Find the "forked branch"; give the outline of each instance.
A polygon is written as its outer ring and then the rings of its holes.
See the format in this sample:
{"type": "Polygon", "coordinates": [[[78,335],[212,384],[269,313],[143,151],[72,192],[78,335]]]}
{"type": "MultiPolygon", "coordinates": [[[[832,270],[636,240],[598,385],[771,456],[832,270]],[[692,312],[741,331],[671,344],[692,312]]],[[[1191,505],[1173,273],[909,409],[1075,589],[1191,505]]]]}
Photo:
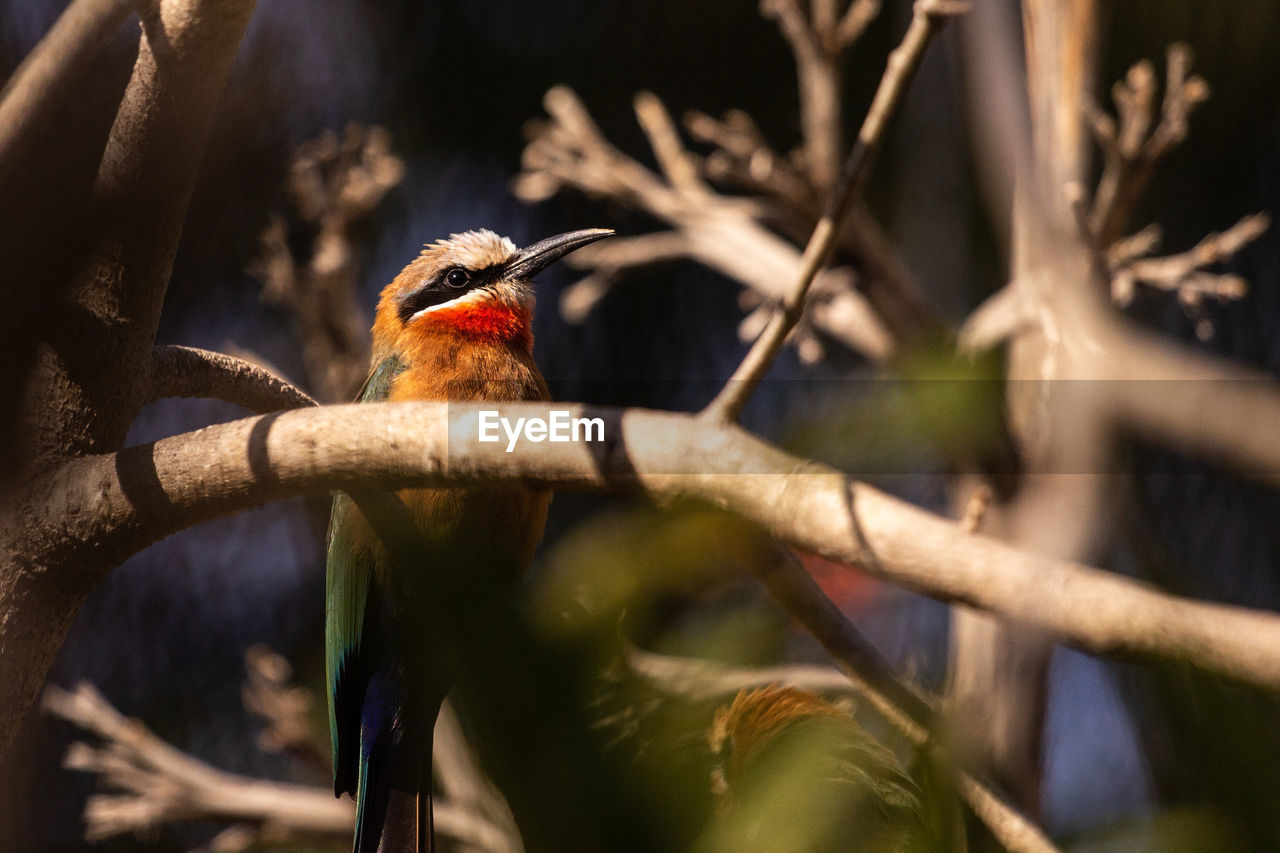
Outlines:
{"type": "MultiPolygon", "coordinates": [[[[617,150],[602,135],[579,99],[566,87],[554,87],[543,100],[551,121],[533,123],[522,161],[524,170],[513,185],[516,195],[529,203],[544,200],[567,186],[595,197],[608,198],[664,220],[674,230],[649,236],[662,242],[661,261],[681,256],[698,261],[742,283],[766,302],[781,301],[800,263],[800,255],[790,244],[760,224],[761,206],[749,200],[710,193],[687,171],[688,155],[673,148],[679,144],[663,105],[651,95],[636,98],[636,112],[655,149],[664,151],[658,161],[667,172],[667,180],[617,150]]],[[[811,319],[817,328],[875,362],[886,360],[893,347],[893,337],[864,297],[851,286],[853,276],[847,271],[842,274],[827,273],[824,300],[812,308],[811,319]]],[[[601,275],[569,299],[573,314],[580,316],[622,270],[620,255],[608,255],[602,244],[601,254],[588,253],[570,261],[582,265],[592,258],[602,259],[601,275]]]]}
{"type": "MultiPolygon", "coordinates": [[[[140,722],[123,717],[94,687],[82,682],[73,692],[49,686],[42,701],[45,711],[76,726],[99,742],[95,746],[83,741],[71,745],[64,762],[67,768],[95,774],[117,792],[90,796],[85,811],[86,839],[93,842],[130,834],[144,834],[161,825],[174,822],[209,821],[231,824],[232,828],[218,836],[211,848],[221,851],[245,851],[256,846],[311,840],[349,841],[355,825],[352,801],[336,799],[329,790],[244,777],[220,771],[164,742],[140,722]]],[[[510,850],[501,831],[479,816],[444,802],[433,805],[436,831],[483,850],[501,853],[510,850]]]]}
{"type": "Polygon", "coordinates": [[[1157,82],[1151,63],[1145,60],[1134,65],[1123,80],[1115,84],[1112,91],[1117,113],[1115,120],[1093,104],[1087,105],[1087,118],[1103,154],[1103,173],[1098,186],[1090,216],[1091,229],[1103,246],[1109,246],[1120,238],[1158,165],[1186,137],[1190,114],[1209,97],[1209,86],[1203,78],[1190,74],[1192,51],[1186,44],[1178,43],[1168,47],[1165,91],[1158,118],[1155,113],[1157,82]]]}

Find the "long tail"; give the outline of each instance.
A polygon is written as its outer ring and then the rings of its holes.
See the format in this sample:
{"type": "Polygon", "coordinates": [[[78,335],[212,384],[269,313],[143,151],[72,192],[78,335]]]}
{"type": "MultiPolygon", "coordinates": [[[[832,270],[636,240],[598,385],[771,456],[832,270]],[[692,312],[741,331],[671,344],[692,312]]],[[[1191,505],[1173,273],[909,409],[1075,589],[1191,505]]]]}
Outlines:
{"type": "Polygon", "coordinates": [[[410,759],[397,760],[396,751],[381,749],[376,743],[362,766],[358,782],[354,853],[430,853],[434,850],[430,772],[431,762],[430,749],[410,759]]]}

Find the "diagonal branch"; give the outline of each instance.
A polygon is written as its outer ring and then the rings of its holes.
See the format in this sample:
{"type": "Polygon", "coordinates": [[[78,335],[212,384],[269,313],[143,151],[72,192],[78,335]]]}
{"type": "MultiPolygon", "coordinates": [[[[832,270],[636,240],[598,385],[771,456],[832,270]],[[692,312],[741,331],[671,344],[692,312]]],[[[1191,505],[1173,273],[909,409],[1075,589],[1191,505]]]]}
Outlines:
{"type": "MultiPolygon", "coordinates": [[[[179,529],[226,513],[295,494],[354,488],[449,485],[508,479],[566,489],[638,492],[660,502],[693,498],[750,520],[781,541],[944,601],[960,602],[1038,627],[1084,650],[1100,654],[1183,662],[1262,688],[1280,691],[1280,615],[1187,600],[1081,564],[1025,553],[907,504],[827,467],[791,456],[734,427],[680,414],[555,405],[569,417],[599,417],[609,441],[546,443],[507,452],[504,443],[478,441],[479,411],[493,404],[406,403],[311,408],[240,420],[106,455],[75,460],[54,471],[21,508],[35,557],[47,565],[66,562],[88,572],[83,542],[97,542],[94,557],[106,566],[179,529]]],[[[1247,397],[1254,437],[1241,446],[1273,472],[1280,472],[1280,443],[1268,440],[1257,424],[1280,423],[1280,391],[1205,382],[1211,406],[1239,404],[1233,395],[1247,397]]],[[[502,416],[551,418],[551,404],[513,404],[501,407],[502,416]]],[[[13,666],[0,647],[0,668],[13,666]]]]}
{"type": "Polygon", "coordinates": [[[65,10],[51,29],[13,73],[0,95],[0,171],[0,186],[7,186],[8,171],[29,165],[28,156],[40,130],[66,102],[67,98],[88,73],[93,61],[120,27],[135,5],[131,0],[75,0],[65,10]]]}
{"type": "MultiPolygon", "coordinates": [[[[774,597],[809,630],[882,717],[917,749],[935,748],[935,710],[926,699],[898,679],[891,666],[830,600],[790,551],[783,551],[779,558],[760,572],[761,579],[774,597]]],[[[960,793],[976,815],[1006,849],[1023,853],[1051,853],[1056,849],[1042,830],[990,786],[961,768],[957,780],[960,793]]]]}
{"type": "Polygon", "coordinates": [[[172,345],[155,347],[151,367],[151,400],[169,397],[199,397],[220,399],[259,413],[317,405],[316,401],[300,389],[270,372],[248,361],[226,354],[190,347],[172,345]]]}
{"type": "Polygon", "coordinates": [[[803,316],[810,287],[833,247],[843,219],[861,192],[884,137],[885,131],[927,47],[948,17],[962,12],[966,6],[953,0],[917,0],[911,23],[901,43],[889,57],[887,68],[838,182],[833,190],[824,213],[811,235],[801,259],[798,274],[780,306],[723,389],[703,412],[707,417],[724,421],[736,421],[749,398],[764,377],[788,336],[803,316]]]}

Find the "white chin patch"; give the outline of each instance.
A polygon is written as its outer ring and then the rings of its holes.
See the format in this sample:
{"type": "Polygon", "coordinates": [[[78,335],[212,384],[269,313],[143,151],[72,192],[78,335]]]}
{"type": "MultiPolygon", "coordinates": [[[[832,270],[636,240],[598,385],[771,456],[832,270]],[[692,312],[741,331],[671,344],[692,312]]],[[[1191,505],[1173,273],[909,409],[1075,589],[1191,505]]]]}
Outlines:
{"type": "Polygon", "coordinates": [[[424,308],[411,315],[408,322],[411,323],[431,313],[442,310],[456,308],[468,305],[477,305],[492,298],[492,294],[482,287],[467,292],[451,300],[424,308]]]}

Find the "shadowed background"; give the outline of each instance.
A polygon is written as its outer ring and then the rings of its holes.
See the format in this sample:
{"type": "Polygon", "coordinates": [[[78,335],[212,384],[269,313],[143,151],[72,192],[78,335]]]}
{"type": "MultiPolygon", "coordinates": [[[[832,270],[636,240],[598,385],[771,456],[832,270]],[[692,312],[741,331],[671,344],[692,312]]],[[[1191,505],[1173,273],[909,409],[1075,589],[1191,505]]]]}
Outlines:
{"type": "MultiPolygon", "coordinates": [[[[362,300],[370,317],[377,292],[426,241],[466,228],[489,227],[523,244],[568,228],[604,226],[639,234],[652,226],[644,217],[566,193],[533,209],[511,197],[527,119],[542,115],[542,94],[557,82],[574,87],[612,142],[643,161],[650,156],[629,104],[635,91],[652,90],[672,111],[746,109],[779,149],[790,148],[798,133],[793,63],[785,43],[751,3],[525,4],[502,0],[413,3],[261,0],[211,138],[166,303],[160,342],[249,349],[293,379],[304,375],[296,331],[287,313],[260,303],[261,284],[247,273],[270,215],[287,211],[286,168],[297,144],[354,120],[384,126],[406,167],[405,178],[356,236],[363,257],[362,300]]],[[[306,684],[321,685],[324,506],[293,501],[213,522],[163,542],[125,564],[87,601],[49,679],[53,684],[91,680],[117,705],[184,749],[226,770],[320,783],[287,761],[260,752],[240,697],[244,648],[264,642],[291,658],[306,684]]],[[[1083,833],[1160,807],[1211,806],[1222,836],[1259,849],[1280,841],[1280,818],[1265,806],[1280,766],[1273,704],[1183,673],[1136,671],[1071,652],[1058,653],[1047,730],[1045,820],[1054,832],[1083,833]]],[[[1189,41],[1214,97],[1193,118],[1191,135],[1158,176],[1135,221],[1162,223],[1167,250],[1183,249],[1249,211],[1275,210],[1280,188],[1280,62],[1272,50],[1280,25],[1267,0],[1220,5],[1153,1],[1118,4],[1106,14],[1100,80],[1108,84],[1141,57],[1160,59],[1171,40],[1189,41]]],[[[739,359],[737,286],[684,262],[637,274],[613,290],[580,327],[564,323],[556,309],[558,291],[576,275],[558,268],[541,277],[536,356],[557,399],[689,409],[702,405],[739,359]]],[[[1005,278],[974,180],[955,33],[949,31],[926,57],[868,190],[868,200],[939,314],[956,322],[1005,278]]],[[[1107,566],[1203,598],[1276,608],[1280,548],[1277,495],[1183,458],[1134,445],[1126,457],[1136,476],[1107,566]]],[[[71,732],[36,713],[0,769],[0,848],[22,850],[80,849],[87,778],[58,768],[71,732]]],[[[946,608],[870,584],[854,589],[827,585],[893,661],[936,688],[945,662],[946,608]]],[[[1215,335],[1200,345],[1275,373],[1280,366],[1280,241],[1269,233],[1234,263],[1254,287],[1245,299],[1209,309],[1215,335]]],[[[746,413],[747,426],[780,438],[841,386],[787,379],[861,376],[856,358],[835,350],[827,363],[807,369],[788,350],[746,413]]],[[[134,32],[117,37],[76,106],[63,117],[56,143],[68,160],[106,126],[131,62],[134,32]]],[[[852,134],[910,9],[890,2],[848,60],[847,135],[852,134]]],[[[10,71],[56,17],[62,3],[0,1],[0,66],[10,71]]],[[[130,438],[141,442],[243,414],[225,403],[170,400],[147,408],[130,438]]],[[[1195,342],[1194,319],[1165,294],[1143,293],[1129,313],[1195,342]]],[[[889,489],[937,509],[944,507],[941,474],[923,452],[916,472],[884,481],[889,489]]],[[[554,503],[545,551],[590,516],[624,503],[563,496],[554,503]]],[[[186,849],[214,830],[158,830],[148,849],[186,849]]],[[[776,634],[786,620],[768,604],[757,604],[776,634]]],[[[791,638],[793,655],[818,656],[802,639],[791,638]]],[[[58,174],[38,176],[56,194],[58,174]]],[[[129,838],[107,849],[138,849],[129,838]]]]}

